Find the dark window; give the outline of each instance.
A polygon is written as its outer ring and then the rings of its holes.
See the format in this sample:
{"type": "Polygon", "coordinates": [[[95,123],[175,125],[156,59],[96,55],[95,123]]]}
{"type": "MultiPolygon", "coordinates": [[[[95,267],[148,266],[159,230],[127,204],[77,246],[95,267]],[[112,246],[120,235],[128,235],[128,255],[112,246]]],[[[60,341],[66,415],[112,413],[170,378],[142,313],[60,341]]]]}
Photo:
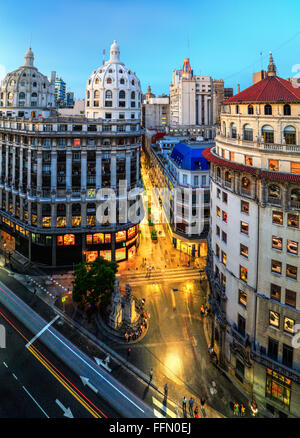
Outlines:
{"type": "Polygon", "coordinates": [[[296,307],[296,292],[292,291],[288,289],[286,289],[285,302],[285,304],[290,306],[292,307],[296,307]]]}
{"type": "Polygon", "coordinates": [[[272,115],[272,109],[271,105],[267,104],[266,106],[265,104],[264,110],[264,114],[267,115],[272,115]]]}
{"type": "Polygon", "coordinates": [[[291,115],[291,108],[289,104],[285,104],[287,105],[284,105],[284,115],[291,115]]]}
{"type": "Polygon", "coordinates": [[[271,283],[271,289],[270,291],[271,299],[273,299],[280,302],[281,298],[281,287],[277,285],[271,283]]]}
{"type": "Polygon", "coordinates": [[[268,357],[276,361],[278,360],[278,341],[271,338],[269,338],[268,345],[268,357]]]}
{"type": "Polygon", "coordinates": [[[290,368],[294,367],[293,366],[293,348],[285,344],[283,344],[282,359],[282,364],[290,368]]]}
{"type": "Polygon", "coordinates": [[[238,332],[243,336],[245,336],[245,328],[246,322],[244,317],[242,317],[239,313],[238,316],[238,332]]]}
{"type": "Polygon", "coordinates": [[[222,241],[226,243],[227,243],[227,232],[226,234],[223,230],[222,233],[222,241]]]}

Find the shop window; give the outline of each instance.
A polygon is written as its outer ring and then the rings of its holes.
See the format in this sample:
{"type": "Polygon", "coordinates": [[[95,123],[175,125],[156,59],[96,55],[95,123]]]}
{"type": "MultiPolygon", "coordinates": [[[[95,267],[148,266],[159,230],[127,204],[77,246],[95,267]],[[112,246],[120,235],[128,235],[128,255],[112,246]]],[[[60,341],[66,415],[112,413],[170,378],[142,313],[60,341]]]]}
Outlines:
{"type": "Polygon", "coordinates": [[[291,380],[288,379],[274,371],[267,369],[266,380],[266,397],[273,399],[277,402],[289,408],[290,404],[291,394],[291,380]]]}
{"type": "Polygon", "coordinates": [[[240,265],[240,279],[247,283],[248,279],[248,269],[240,265]]]}
{"type": "Polygon", "coordinates": [[[279,161],[277,160],[269,160],[269,170],[272,171],[279,171],[279,161]]]}
{"type": "Polygon", "coordinates": [[[87,226],[90,226],[91,227],[96,225],[96,216],[94,215],[91,215],[87,216],[87,226]]]}
{"type": "Polygon", "coordinates": [[[64,245],[67,246],[71,246],[75,245],[75,235],[73,234],[68,234],[64,235],[64,245]]]}
{"type": "Polygon", "coordinates": [[[86,235],[86,244],[88,245],[92,245],[93,243],[93,236],[91,235],[86,235]]]}
{"type": "Polygon", "coordinates": [[[240,255],[244,256],[244,257],[248,258],[248,247],[242,244],[240,244],[240,255]]]}
{"type": "Polygon", "coordinates": [[[57,219],[57,226],[58,228],[63,227],[67,226],[66,225],[66,217],[64,216],[58,216],[57,219]]]}
{"type": "Polygon", "coordinates": [[[63,236],[57,236],[57,246],[63,246],[63,236]]]}
{"type": "Polygon", "coordinates": [[[125,260],[126,258],[126,248],[120,248],[115,251],[115,257],[116,261],[118,261],[125,260]]]}
{"type": "Polygon", "coordinates": [[[247,306],[247,293],[245,291],[239,290],[239,304],[245,307],[247,306]]]}
{"type": "Polygon", "coordinates": [[[249,214],[249,202],[243,201],[241,201],[241,212],[248,214],[249,214]]]}
{"type": "Polygon", "coordinates": [[[100,256],[104,258],[106,260],[111,261],[111,251],[109,250],[102,250],[104,251],[100,251],[100,256]]]}
{"type": "Polygon", "coordinates": [[[93,236],[93,243],[96,244],[103,244],[104,242],[104,234],[102,233],[95,233],[93,236]]]}
{"type": "Polygon", "coordinates": [[[271,260],[271,272],[276,273],[281,275],[282,271],[282,263],[276,260],[271,260]]]}
{"type": "Polygon", "coordinates": [[[270,310],[269,313],[269,325],[274,327],[279,328],[280,324],[280,317],[279,313],[278,313],[274,311],[270,310]]]}
{"type": "Polygon", "coordinates": [[[282,238],[280,238],[273,236],[272,239],[272,247],[273,249],[282,250],[282,238]]]}
{"type": "Polygon", "coordinates": [[[279,302],[281,301],[281,287],[277,285],[271,283],[270,290],[270,295],[271,299],[273,299],[279,302]]]}
{"type": "Polygon", "coordinates": [[[272,216],[272,221],[275,225],[276,224],[282,225],[283,223],[283,213],[278,211],[273,211],[272,216]]]}
{"type": "Polygon", "coordinates": [[[291,162],[291,173],[296,174],[300,174],[300,162],[296,163],[298,162],[291,162]]]}
{"type": "Polygon", "coordinates": [[[240,224],[240,229],[241,233],[246,234],[248,235],[249,233],[249,224],[243,221],[241,221],[240,224]]]}
{"type": "Polygon", "coordinates": [[[116,236],[116,242],[121,242],[126,240],[126,231],[124,230],[125,231],[121,231],[117,232],[115,238],[116,236]]]}
{"type": "Polygon", "coordinates": [[[285,304],[290,306],[296,308],[296,299],[297,295],[296,292],[292,291],[293,290],[286,289],[285,302],[285,304]]]}
{"type": "Polygon", "coordinates": [[[288,227],[299,228],[299,216],[294,214],[288,214],[288,219],[287,223],[288,227]]]}
{"type": "Polygon", "coordinates": [[[86,254],[86,261],[89,263],[91,263],[95,261],[98,257],[98,251],[86,251],[85,256],[86,254]]]}
{"type": "Polygon", "coordinates": [[[296,242],[291,240],[287,240],[287,253],[295,255],[298,255],[298,242],[296,242]]]}
{"type": "Polygon", "coordinates": [[[293,279],[297,280],[297,267],[287,264],[286,269],[286,276],[293,279]]]}
{"type": "Polygon", "coordinates": [[[136,227],[135,226],[130,228],[129,228],[127,232],[127,235],[128,239],[129,239],[135,235],[136,231],[136,227]]]}
{"type": "Polygon", "coordinates": [[[80,226],[81,224],[81,216],[73,216],[72,219],[72,225],[73,227],[80,226]]]}
{"type": "Polygon", "coordinates": [[[284,320],[284,331],[289,333],[292,334],[294,333],[293,329],[295,324],[295,320],[292,319],[288,317],[285,317],[284,320]]]}
{"type": "Polygon", "coordinates": [[[105,243],[111,243],[111,235],[109,234],[105,234],[105,243]]]}

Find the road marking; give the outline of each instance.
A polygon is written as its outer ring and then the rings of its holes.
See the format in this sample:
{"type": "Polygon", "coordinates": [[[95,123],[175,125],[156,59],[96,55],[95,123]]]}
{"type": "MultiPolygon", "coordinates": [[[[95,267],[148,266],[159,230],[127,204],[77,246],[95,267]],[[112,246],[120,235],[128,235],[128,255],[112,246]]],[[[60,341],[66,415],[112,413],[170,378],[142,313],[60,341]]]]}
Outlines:
{"type": "Polygon", "coordinates": [[[12,374],[15,379],[18,380],[17,376],[13,373],[14,374],[12,374]]]}
{"type": "Polygon", "coordinates": [[[32,340],[27,343],[25,347],[28,348],[37,338],[53,324],[60,316],[58,314],[53,320],[48,323],[45,327],[32,338],[32,340]]]}
{"type": "Polygon", "coordinates": [[[98,391],[96,387],[92,385],[89,381],[89,378],[83,377],[85,376],[80,376],[82,382],[84,386],[86,385],[96,393],[98,393],[98,391]]]}
{"type": "Polygon", "coordinates": [[[60,408],[64,411],[64,416],[70,418],[74,418],[74,417],[70,408],[66,408],[57,398],[56,401],[56,402],[60,408]]]}
{"type": "Polygon", "coordinates": [[[171,411],[167,406],[163,404],[164,403],[158,400],[154,397],[152,397],[153,404],[165,413],[165,415],[167,415],[171,417],[172,418],[176,418],[176,414],[171,411]]]}
{"type": "Polygon", "coordinates": [[[8,368],[8,366],[4,361],[3,363],[6,368],[8,368]]]}
{"type": "Polygon", "coordinates": [[[44,414],[47,418],[50,418],[47,414],[42,408],[39,404],[30,393],[25,387],[24,385],[23,388],[30,397],[35,403],[44,414]]]}

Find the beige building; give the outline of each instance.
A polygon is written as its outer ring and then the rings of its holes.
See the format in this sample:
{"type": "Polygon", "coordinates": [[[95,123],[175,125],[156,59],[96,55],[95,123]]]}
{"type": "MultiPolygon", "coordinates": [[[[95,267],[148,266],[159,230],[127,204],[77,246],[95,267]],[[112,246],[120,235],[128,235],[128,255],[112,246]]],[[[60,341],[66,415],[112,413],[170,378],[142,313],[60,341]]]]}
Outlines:
{"type": "Polygon", "coordinates": [[[169,125],[170,119],[170,101],[169,96],[165,95],[160,96],[156,97],[151,91],[151,87],[149,86],[144,100],[142,104],[142,120],[143,126],[147,129],[165,129],[165,127],[169,125]]]}
{"type": "Polygon", "coordinates": [[[272,54],[266,77],[228,100],[221,115],[221,128],[216,137],[216,146],[203,153],[211,163],[211,224],[207,271],[211,289],[210,302],[213,314],[211,340],[221,365],[237,386],[241,386],[257,402],[259,411],[269,415],[299,417],[300,401],[300,347],[293,329],[296,324],[300,324],[300,262],[299,253],[300,233],[299,229],[300,211],[300,90],[287,81],[277,76],[272,54]]]}

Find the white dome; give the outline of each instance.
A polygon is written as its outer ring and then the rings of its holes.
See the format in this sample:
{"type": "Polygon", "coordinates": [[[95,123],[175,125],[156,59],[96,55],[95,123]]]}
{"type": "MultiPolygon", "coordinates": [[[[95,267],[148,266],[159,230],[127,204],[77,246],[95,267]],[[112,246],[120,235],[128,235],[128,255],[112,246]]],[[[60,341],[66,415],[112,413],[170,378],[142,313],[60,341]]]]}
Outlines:
{"type": "Polygon", "coordinates": [[[141,86],[140,82],[135,73],[128,69],[120,60],[120,50],[116,40],[111,44],[110,53],[110,59],[92,73],[87,82],[86,93],[86,117],[91,118],[104,118],[119,119],[121,114],[123,114],[122,118],[140,118],[141,86]]]}
{"type": "Polygon", "coordinates": [[[34,55],[31,48],[25,53],[25,61],[24,65],[6,75],[0,86],[0,111],[5,112],[5,110],[13,115],[18,116],[18,110],[25,114],[36,110],[55,108],[54,87],[54,83],[49,81],[47,77],[38,71],[38,69],[33,65],[34,59],[34,55]]]}

